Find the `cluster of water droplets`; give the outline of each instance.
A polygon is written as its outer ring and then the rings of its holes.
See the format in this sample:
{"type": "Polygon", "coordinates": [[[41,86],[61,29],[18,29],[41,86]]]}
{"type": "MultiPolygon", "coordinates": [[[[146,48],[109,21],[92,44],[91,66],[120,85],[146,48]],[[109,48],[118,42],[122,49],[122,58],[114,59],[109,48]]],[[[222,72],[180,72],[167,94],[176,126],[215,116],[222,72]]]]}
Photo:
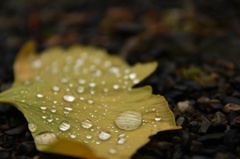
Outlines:
{"type": "MultiPolygon", "coordinates": [[[[58,132],[48,131],[41,132],[36,135],[34,139],[37,144],[46,145],[50,144],[57,140],[57,135],[65,135],[66,137],[75,138],[81,137],[81,134],[85,134],[84,138],[86,143],[90,141],[94,142],[98,145],[108,140],[112,139],[116,141],[116,145],[124,145],[127,141],[128,136],[126,135],[128,131],[134,131],[144,124],[143,116],[141,112],[134,110],[125,110],[116,115],[116,117],[109,129],[103,129],[97,125],[100,118],[105,118],[110,113],[114,106],[110,109],[108,105],[104,102],[105,97],[112,91],[121,90],[130,90],[132,85],[140,82],[139,78],[137,73],[133,72],[127,67],[123,69],[115,65],[109,60],[104,61],[100,58],[97,57],[93,58],[89,56],[87,52],[80,53],[78,58],[75,58],[69,55],[65,58],[64,65],[62,69],[58,67],[59,65],[58,61],[54,61],[50,66],[46,68],[49,73],[55,75],[60,72],[64,74],[51,85],[48,94],[40,91],[35,95],[38,100],[42,100],[42,102],[39,106],[39,108],[42,113],[41,119],[47,124],[51,123],[51,126],[57,127],[58,132]],[[118,135],[114,138],[118,132],[118,130],[112,131],[117,128],[127,132],[118,135]],[[109,79],[117,79],[109,85],[108,83],[109,79]],[[73,78],[68,76],[69,72],[74,72],[73,78]],[[96,108],[92,113],[88,111],[89,108],[96,108]],[[88,114],[86,118],[81,117],[81,114],[88,114]],[[74,120],[75,117],[79,117],[79,119],[74,120]],[[96,97],[99,100],[95,101],[96,97]],[[104,75],[106,72],[108,76],[104,75]]],[[[31,65],[33,69],[40,69],[43,65],[41,60],[36,60],[31,65]]],[[[38,126],[34,123],[28,123],[29,130],[33,133],[38,130],[38,126]]],[[[117,148],[109,148],[109,153],[113,155],[117,153],[117,148]]],[[[161,117],[157,115],[152,122],[157,122],[161,121],[161,117]]],[[[111,102],[119,102],[115,97],[111,102]]]]}

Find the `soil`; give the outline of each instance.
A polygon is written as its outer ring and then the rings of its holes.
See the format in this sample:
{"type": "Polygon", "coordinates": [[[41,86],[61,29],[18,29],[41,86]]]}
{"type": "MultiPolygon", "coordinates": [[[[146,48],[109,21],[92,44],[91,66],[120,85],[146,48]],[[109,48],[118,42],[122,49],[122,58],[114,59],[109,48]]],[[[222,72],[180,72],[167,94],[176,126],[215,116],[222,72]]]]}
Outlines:
{"type": "MultiPolygon", "coordinates": [[[[14,79],[13,72],[13,62],[22,44],[31,39],[37,41],[39,50],[55,45],[68,46],[74,44],[90,45],[106,49],[111,54],[116,54],[122,57],[130,64],[141,62],[158,61],[158,68],[151,76],[137,86],[147,85],[153,86],[153,93],[165,96],[175,116],[177,125],[182,126],[181,130],[159,132],[158,134],[151,137],[151,141],[146,145],[140,148],[131,158],[136,159],[208,159],[212,158],[219,159],[233,159],[240,158],[240,66],[239,62],[240,52],[240,2],[236,0],[231,1],[223,0],[212,1],[202,0],[174,0],[170,1],[164,0],[154,0],[150,1],[140,0],[119,1],[115,0],[88,1],[60,0],[56,1],[2,0],[0,6],[0,91],[4,91],[10,87],[14,79]]],[[[70,157],[38,152],[35,147],[32,136],[28,129],[26,120],[22,114],[11,105],[0,104],[0,159],[30,159],[35,158],[46,159],[50,158],[65,159],[70,157]]]]}

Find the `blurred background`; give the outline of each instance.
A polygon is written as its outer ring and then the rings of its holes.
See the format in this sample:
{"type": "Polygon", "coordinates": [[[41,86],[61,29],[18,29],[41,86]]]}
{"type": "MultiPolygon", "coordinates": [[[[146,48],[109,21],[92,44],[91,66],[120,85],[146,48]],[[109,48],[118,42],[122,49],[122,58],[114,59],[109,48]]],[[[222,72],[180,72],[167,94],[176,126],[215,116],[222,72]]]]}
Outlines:
{"type": "MultiPolygon", "coordinates": [[[[122,55],[129,63],[141,62],[145,62],[171,55],[182,56],[191,55],[212,57],[213,56],[223,56],[227,58],[234,59],[240,55],[240,1],[236,0],[217,0],[213,1],[203,0],[130,0],[126,1],[114,0],[103,0],[99,1],[93,0],[59,0],[55,1],[43,0],[0,0],[0,75],[2,76],[10,72],[15,55],[19,50],[23,43],[30,39],[37,40],[39,50],[54,45],[59,45],[66,46],[77,43],[96,46],[106,49],[109,53],[122,55]]],[[[5,81],[9,80],[1,76],[1,81],[5,81]]]]}

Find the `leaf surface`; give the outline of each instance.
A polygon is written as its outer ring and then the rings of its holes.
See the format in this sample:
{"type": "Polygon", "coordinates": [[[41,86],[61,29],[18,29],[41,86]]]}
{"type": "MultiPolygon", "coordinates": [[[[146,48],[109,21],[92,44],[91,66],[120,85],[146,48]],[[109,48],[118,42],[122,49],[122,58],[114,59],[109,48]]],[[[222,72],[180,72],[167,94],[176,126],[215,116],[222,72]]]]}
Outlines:
{"type": "Polygon", "coordinates": [[[159,131],[178,129],[181,127],[176,126],[173,114],[169,108],[167,102],[163,96],[157,95],[153,95],[151,87],[147,86],[133,89],[132,86],[138,83],[149,75],[155,70],[157,63],[137,64],[132,67],[117,56],[110,56],[103,50],[91,47],[85,47],[77,45],[66,49],[59,47],[50,48],[46,50],[41,54],[36,54],[34,48],[34,42],[29,42],[24,45],[17,58],[14,66],[15,72],[15,81],[13,87],[6,91],[0,94],[0,102],[10,103],[16,106],[25,116],[29,124],[29,129],[32,133],[38,150],[85,158],[96,158],[115,159],[130,158],[134,152],[149,141],[148,137],[155,134],[159,131]],[[72,150],[77,146],[78,151],[72,150]]]}

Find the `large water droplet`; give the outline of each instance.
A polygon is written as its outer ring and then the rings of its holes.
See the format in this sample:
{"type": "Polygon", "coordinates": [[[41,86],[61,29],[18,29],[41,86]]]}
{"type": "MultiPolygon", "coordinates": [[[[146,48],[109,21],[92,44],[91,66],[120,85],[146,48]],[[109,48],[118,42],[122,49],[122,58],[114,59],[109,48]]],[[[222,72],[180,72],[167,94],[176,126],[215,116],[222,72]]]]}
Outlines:
{"type": "Polygon", "coordinates": [[[69,102],[73,102],[75,99],[75,97],[71,95],[64,95],[63,98],[64,101],[69,102]]]}
{"type": "Polygon", "coordinates": [[[57,140],[57,135],[55,133],[51,132],[43,132],[39,134],[34,137],[34,140],[36,144],[41,145],[49,145],[53,143],[57,140]]]}
{"type": "Polygon", "coordinates": [[[59,128],[61,131],[65,131],[69,130],[71,126],[69,122],[67,121],[62,121],[59,126],[59,128]]]}
{"type": "Polygon", "coordinates": [[[107,132],[103,131],[101,131],[98,136],[99,138],[99,139],[103,140],[107,140],[111,138],[111,134],[107,132]]]}
{"type": "Polygon", "coordinates": [[[118,114],[115,120],[115,124],[116,124],[118,128],[125,130],[134,130],[140,127],[142,120],[142,116],[140,112],[135,111],[131,110],[126,110],[128,111],[124,111],[118,114]]]}
{"type": "Polygon", "coordinates": [[[90,120],[86,119],[87,120],[83,120],[81,123],[82,127],[86,129],[88,129],[92,127],[93,126],[90,120]]]}
{"type": "Polygon", "coordinates": [[[37,128],[36,124],[32,123],[29,123],[28,126],[29,129],[32,133],[36,131],[37,129],[37,128]]]}

